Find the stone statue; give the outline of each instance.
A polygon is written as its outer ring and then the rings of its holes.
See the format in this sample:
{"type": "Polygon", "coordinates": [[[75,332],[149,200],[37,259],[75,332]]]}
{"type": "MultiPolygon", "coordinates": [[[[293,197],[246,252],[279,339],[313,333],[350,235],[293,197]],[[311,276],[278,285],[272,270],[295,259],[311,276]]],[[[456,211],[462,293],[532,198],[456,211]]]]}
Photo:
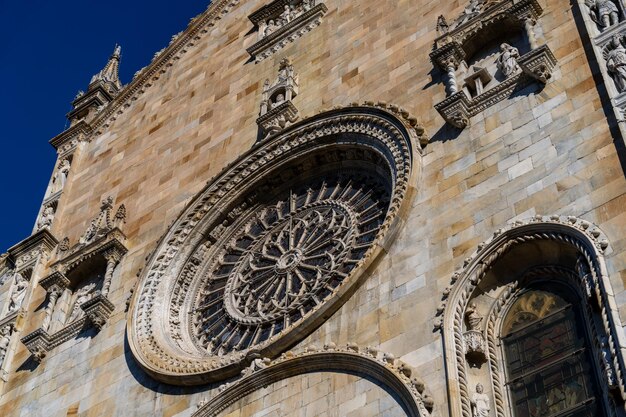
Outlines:
{"type": "Polygon", "coordinates": [[[70,163],[68,159],[64,159],[59,165],[56,171],[52,181],[51,193],[55,193],[63,189],[65,185],[71,167],[70,163]]]}
{"type": "Polygon", "coordinates": [[[586,3],[590,10],[590,15],[593,20],[604,29],[619,23],[619,12],[617,6],[610,0],[587,0],[586,3]]]}
{"type": "Polygon", "coordinates": [[[314,0],[303,0],[302,4],[304,12],[309,10],[316,5],[314,0]]]}
{"type": "Polygon", "coordinates": [[[92,296],[92,291],[95,287],[95,284],[90,284],[80,289],[77,294],[76,300],[73,306],[72,311],[68,320],[69,323],[79,318],[82,314],[81,305],[86,302],[90,300],[92,296]]]}
{"type": "Polygon", "coordinates": [[[10,333],[10,326],[4,326],[0,331],[0,367],[2,367],[5,358],[8,350],[10,339],[11,334],[10,333]]]}
{"type": "Polygon", "coordinates": [[[490,400],[488,396],[484,392],[483,385],[479,383],[476,386],[476,391],[472,397],[471,402],[473,413],[473,417],[488,417],[490,410],[490,400]]]}
{"type": "Polygon", "coordinates": [[[436,29],[439,34],[441,35],[449,32],[449,26],[444,16],[442,15],[441,15],[438,17],[436,29]]]}
{"type": "Polygon", "coordinates": [[[275,23],[274,20],[270,20],[267,25],[267,27],[265,30],[265,36],[267,36],[274,32],[275,32],[278,27],[275,23]]]}
{"type": "Polygon", "coordinates": [[[615,83],[616,87],[620,93],[626,90],[626,50],[622,44],[619,36],[615,35],[612,39],[610,45],[612,48],[606,56],[606,63],[608,72],[610,73],[615,83]]]}
{"type": "Polygon", "coordinates": [[[518,66],[517,60],[520,56],[518,49],[506,43],[503,43],[500,48],[501,50],[500,55],[497,60],[497,67],[507,78],[519,69],[519,64],[518,66]]]}
{"type": "Polygon", "coordinates": [[[278,94],[274,102],[273,102],[271,107],[273,108],[277,107],[285,101],[285,98],[283,94],[278,94]]]}
{"type": "Polygon", "coordinates": [[[292,12],[291,8],[288,4],[284,6],[284,10],[282,14],[280,16],[280,20],[282,23],[282,25],[285,25],[291,22],[292,18],[292,12]]]}
{"type": "Polygon", "coordinates": [[[38,222],[37,226],[38,230],[41,230],[45,228],[50,228],[54,219],[54,208],[50,206],[49,206],[44,209],[44,210],[40,219],[38,222]]]}
{"type": "Polygon", "coordinates": [[[477,312],[477,308],[475,303],[470,303],[470,304],[465,313],[468,323],[470,328],[468,329],[474,331],[479,330],[479,327],[483,319],[483,317],[477,312]]]}
{"type": "Polygon", "coordinates": [[[15,281],[14,286],[11,293],[9,304],[9,314],[19,309],[23,302],[28,284],[27,280],[23,276],[20,272],[15,275],[15,281]]]}

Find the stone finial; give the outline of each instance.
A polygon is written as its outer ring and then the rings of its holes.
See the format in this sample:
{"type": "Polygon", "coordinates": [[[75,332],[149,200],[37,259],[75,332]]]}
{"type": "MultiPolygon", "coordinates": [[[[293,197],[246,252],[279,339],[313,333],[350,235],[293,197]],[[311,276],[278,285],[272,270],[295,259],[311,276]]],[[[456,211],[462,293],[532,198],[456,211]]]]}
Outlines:
{"type": "Polygon", "coordinates": [[[122,85],[119,79],[119,65],[121,58],[121,46],[117,45],[116,46],[113,53],[110,57],[105,67],[98,73],[93,76],[91,80],[90,85],[100,81],[113,84],[118,90],[122,88],[122,85]]]}

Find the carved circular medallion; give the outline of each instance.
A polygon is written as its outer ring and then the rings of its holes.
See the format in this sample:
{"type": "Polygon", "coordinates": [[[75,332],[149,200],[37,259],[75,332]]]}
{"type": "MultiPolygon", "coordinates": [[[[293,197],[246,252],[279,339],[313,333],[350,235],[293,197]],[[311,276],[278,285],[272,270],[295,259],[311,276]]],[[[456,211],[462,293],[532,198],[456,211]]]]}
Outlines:
{"type": "Polygon", "coordinates": [[[154,377],[170,383],[195,384],[227,378],[242,370],[258,356],[275,357],[305,337],[335,312],[354,290],[365,270],[382,251],[387,230],[399,223],[397,215],[402,209],[412,175],[412,142],[418,139],[416,131],[391,114],[376,108],[355,107],[322,114],[309,121],[298,124],[245,155],[194,199],[164,237],[149,262],[135,294],[128,326],[129,343],[136,359],[154,377]]]}

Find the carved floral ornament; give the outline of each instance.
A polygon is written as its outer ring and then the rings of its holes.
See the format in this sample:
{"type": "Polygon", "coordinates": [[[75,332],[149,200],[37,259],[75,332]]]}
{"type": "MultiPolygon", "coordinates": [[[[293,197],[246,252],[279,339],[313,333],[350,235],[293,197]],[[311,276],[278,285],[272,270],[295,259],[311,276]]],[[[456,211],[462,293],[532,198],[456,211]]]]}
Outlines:
{"type": "Polygon", "coordinates": [[[451,417],[472,417],[474,412],[473,394],[474,386],[479,382],[490,389],[480,396],[489,395],[496,417],[507,417],[509,407],[500,342],[501,328],[511,327],[511,323],[501,323],[510,305],[531,285],[546,279],[574,288],[581,299],[585,299],[585,321],[594,337],[593,356],[604,360],[598,367],[604,371],[603,394],[610,410],[614,401],[621,402],[625,396],[625,389],[623,349],[626,345],[619,316],[609,305],[614,305],[613,294],[604,262],[604,253],[608,248],[608,241],[600,229],[588,222],[572,216],[538,216],[525,221],[518,221],[496,232],[490,240],[479,245],[477,250],[452,277],[452,286],[445,290],[435,323],[435,329],[443,333],[450,392],[460,393],[460,401],[451,405],[451,417]],[[544,253],[538,245],[557,245],[570,253],[566,266],[539,257],[531,262],[530,253],[544,253]],[[497,265],[510,253],[522,247],[527,244],[528,250],[522,270],[516,274],[514,269],[497,265]],[[482,314],[477,314],[476,301],[483,303],[482,314]]]}
{"type": "Polygon", "coordinates": [[[128,337],[133,354],[146,371],[159,380],[177,384],[195,384],[225,379],[248,367],[257,355],[274,358],[299,341],[330,316],[355,289],[366,270],[403,221],[399,216],[406,204],[418,171],[414,166],[419,155],[419,126],[378,107],[354,106],[321,114],[299,123],[251,150],[213,181],[189,205],[167,233],[150,259],[134,295],[128,327],[128,337]]]}
{"type": "Polygon", "coordinates": [[[242,371],[239,379],[220,386],[218,395],[209,401],[204,399],[198,406],[198,410],[192,417],[212,417],[217,415],[235,402],[257,390],[276,381],[311,372],[331,372],[339,369],[343,372],[363,376],[391,390],[408,417],[425,417],[429,416],[434,404],[432,397],[425,389],[425,383],[416,373],[414,369],[391,355],[370,347],[362,348],[352,342],[344,346],[338,346],[333,342],[325,344],[322,348],[313,345],[296,352],[288,351],[273,361],[268,358],[256,358],[250,366],[242,371]]]}

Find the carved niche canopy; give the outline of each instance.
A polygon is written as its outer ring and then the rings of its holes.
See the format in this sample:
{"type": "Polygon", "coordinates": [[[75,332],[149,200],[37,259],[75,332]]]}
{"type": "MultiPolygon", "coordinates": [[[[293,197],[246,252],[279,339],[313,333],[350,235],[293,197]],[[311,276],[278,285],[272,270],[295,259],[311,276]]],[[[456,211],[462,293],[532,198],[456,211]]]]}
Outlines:
{"type": "Polygon", "coordinates": [[[181,215],[164,237],[149,261],[134,295],[128,327],[128,336],[134,356],[147,372],[160,380],[177,384],[196,384],[224,379],[236,375],[251,364],[259,355],[274,358],[302,339],[334,312],[354,289],[367,266],[381,253],[382,242],[404,204],[412,169],[413,144],[419,140],[416,128],[381,109],[357,106],[324,113],[292,126],[254,148],[207,187],[181,215]]]}
{"type": "Polygon", "coordinates": [[[299,77],[295,72],[293,66],[289,60],[285,58],[280,62],[280,66],[277,77],[272,84],[268,78],[264,84],[260,109],[260,115],[257,122],[263,137],[266,138],[281,131],[298,120],[298,111],[292,101],[299,93],[299,77]]]}
{"type": "Polygon", "coordinates": [[[447,97],[435,107],[447,122],[459,128],[465,128],[469,123],[470,117],[507,98],[515,89],[523,87],[534,80],[544,84],[550,79],[556,60],[547,45],[538,45],[535,37],[534,26],[543,11],[537,0],[505,0],[501,1],[471,0],[461,15],[450,26],[441,15],[436,26],[441,35],[436,39],[430,56],[433,63],[446,73],[447,97]],[[491,70],[474,64],[469,60],[488,52],[483,49],[497,40],[502,40],[498,57],[491,70]],[[518,48],[508,44],[521,35],[523,46],[528,46],[528,52],[520,54],[518,48]],[[460,87],[456,78],[463,80],[460,87]]]}
{"type": "Polygon", "coordinates": [[[48,295],[43,321],[40,328],[24,337],[22,341],[32,354],[35,361],[41,361],[51,349],[75,337],[82,331],[92,326],[99,330],[104,326],[114,309],[114,305],[107,297],[110,290],[112,276],[115,268],[127,250],[124,245],[125,237],[120,228],[126,219],[126,209],[122,204],[113,215],[113,198],[103,200],[99,215],[91,221],[87,229],[76,244],[70,247],[69,239],[64,239],[57,248],[57,260],[50,266],[54,272],[40,281],[40,285],[45,289],[48,295]]]}
{"type": "Polygon", "coordinates": [[[321,0],[276,0],[261,8],[248,17],[258,30],[258,41],[246,50],[258,63],[319,25],[328,9],[321,0]]]}

